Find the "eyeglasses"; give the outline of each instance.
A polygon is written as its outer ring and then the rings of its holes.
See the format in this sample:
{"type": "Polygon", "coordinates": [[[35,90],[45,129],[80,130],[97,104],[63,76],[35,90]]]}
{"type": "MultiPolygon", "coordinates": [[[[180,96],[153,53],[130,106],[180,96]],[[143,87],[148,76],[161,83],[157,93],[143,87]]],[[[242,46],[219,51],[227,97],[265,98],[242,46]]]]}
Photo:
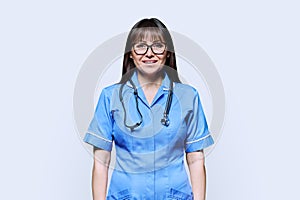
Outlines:
{"type": "Polygon", "coordinates": [[[147,44],[143,42],[138,42],[140,43],[135,43],[133,46],[133,48],[134,52],[138,55],[142,55],[146,54],[147,50],[148,52],[149,47],[150,47],[153,53],[156,54],[163,54],[166,48],[166,44],[162,42],[154,42],[153,44],[149,45],[147,45],[147,44]]]}

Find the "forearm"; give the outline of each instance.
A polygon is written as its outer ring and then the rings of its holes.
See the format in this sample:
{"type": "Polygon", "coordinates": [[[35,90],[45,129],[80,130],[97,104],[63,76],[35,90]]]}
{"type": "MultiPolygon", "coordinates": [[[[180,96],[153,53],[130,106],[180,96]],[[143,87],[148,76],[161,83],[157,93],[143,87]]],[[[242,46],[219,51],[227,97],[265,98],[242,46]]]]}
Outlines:
{"type": "Polygon", "coordinates": [[[92,186],[93,200],[104,200],[106,199],[106,195],[108,178],[108,167],[104,165],[101,164],[101,166],[97,166],[97,169],[95,166],[93,167],[92,178],[92,186]]]}
{"type": "Polygon", "coordinates": [[[204,157],[203,152],[194,152],[194,153],[187,155],[187,160],[190,173],[192,188],[194,196],[194,200],[205,200],[206,198],[206,171],[204,161],[204,157]]]}
{"type": "Polygon", "coordinates": [[[95,149],[94,152],[94,163],[92,173],[92,186],[93,200],[104,200],[106,199],[106,195],[108,179],[108,172],[110,161],[110,152],[108,152],[104,150],[99,149],[95,149]]]}

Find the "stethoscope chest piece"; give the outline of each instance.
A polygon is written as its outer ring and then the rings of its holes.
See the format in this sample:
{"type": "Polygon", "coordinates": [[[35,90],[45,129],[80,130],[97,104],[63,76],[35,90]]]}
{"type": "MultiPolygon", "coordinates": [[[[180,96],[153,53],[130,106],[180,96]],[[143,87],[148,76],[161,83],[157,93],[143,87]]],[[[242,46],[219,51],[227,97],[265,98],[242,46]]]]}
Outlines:
{"type": "Polygon", "coordinates": [[[167,126],[169,126],[170,122],[168,116],[163,116],[165,117],[161,119],[161,121],[162,125],[167,126]]]}

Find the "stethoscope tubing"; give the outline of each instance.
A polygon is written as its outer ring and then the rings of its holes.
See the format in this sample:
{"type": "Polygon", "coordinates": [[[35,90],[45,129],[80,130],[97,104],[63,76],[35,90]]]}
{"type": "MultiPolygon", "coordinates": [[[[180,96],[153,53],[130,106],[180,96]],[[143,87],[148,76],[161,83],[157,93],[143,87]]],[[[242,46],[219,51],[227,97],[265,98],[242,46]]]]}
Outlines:
{"type": "MultiPolygon", "coordinates": [[[[136,108],[138,112],[140,120],[140,121],[136,123],[133,125],[128,125],[126,122],[126,111],[124,103],[123,94],[122,96],[124,86],[126,83],[127,82],[122,83],[120,87],[119,94],[119,98],[123,108],[124,112],[124,125],[132,131],[133,131],[133,129],[141,125],[143,121],[143,117],[140,111],[138,104],[138,94],[137,89],[131,78],[129,80],[134,89],[135,100],[136,104],[136,108]]],[[[162,117],[161,122],[164,126],[169,126],[170,122],[168,117],[172,101],[173,93],[173,82],[174,81],[170,80],[170,84],[168,94],[167,101],[163,115],[163,119],[162,117]]]]}

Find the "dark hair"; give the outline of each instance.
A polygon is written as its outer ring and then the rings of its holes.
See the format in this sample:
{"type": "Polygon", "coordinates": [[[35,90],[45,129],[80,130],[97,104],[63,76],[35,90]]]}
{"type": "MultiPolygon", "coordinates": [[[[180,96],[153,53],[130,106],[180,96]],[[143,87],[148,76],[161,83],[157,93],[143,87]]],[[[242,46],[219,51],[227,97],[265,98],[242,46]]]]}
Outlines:
{"type": "Polygon", "coordinates": [[[131,76],[133,72],[132,69],[136,68],[136,67],[133,61],[130,57],[132,46],[134,42],[141,40],[149,34],[154,38],[158,38],[166,42],[167,48],[167,54],[169,55],[166,59],[164,68],[170,78],[174,82],[181,82],[178,76],[176,61],[176,59],[173,42],[170,34],[165,25],[159,20],[155,18],[148,19],[143,19],[136,23],[132,28],[128,35],[124,53],[122,73],[122,77],[119,83],[125,83],[131,76]]]}

